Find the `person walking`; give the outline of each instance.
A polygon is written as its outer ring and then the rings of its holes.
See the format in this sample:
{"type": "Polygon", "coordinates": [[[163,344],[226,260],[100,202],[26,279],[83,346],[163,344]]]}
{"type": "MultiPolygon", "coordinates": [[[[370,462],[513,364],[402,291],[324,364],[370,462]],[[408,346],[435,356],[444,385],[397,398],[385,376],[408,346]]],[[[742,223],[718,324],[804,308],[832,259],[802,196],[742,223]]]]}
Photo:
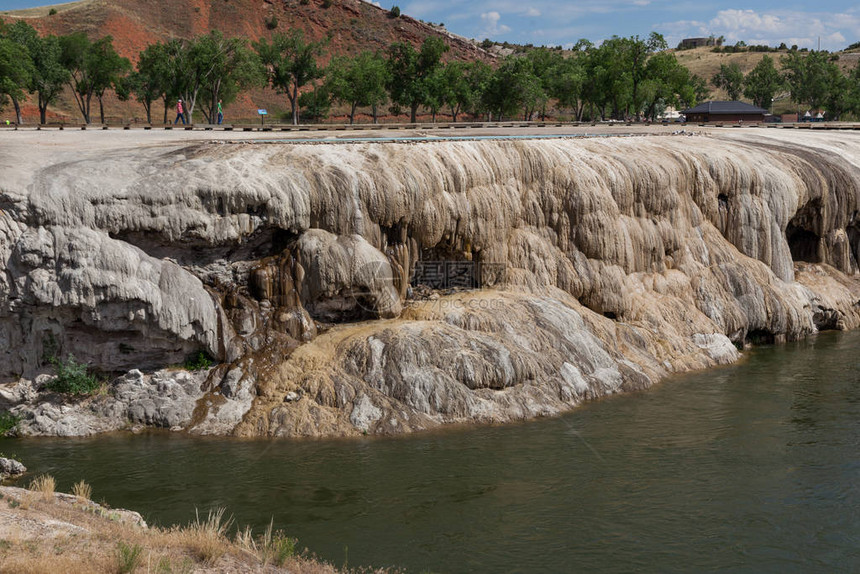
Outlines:
{"type": "Polygon", "coordinates": [[[217,105],[217,124],[220,125],[222,124],[223,118],[222,100],[220,98],[217,105]]]}
{"type": "Polygon", "coordinates": [[[184,112],[184,108],[182,100],[178,99],[176,107],[177,113],[176,119],[174,120],[174,124],[177,124],[180,119],[181,119],[183,125],[187,124],[186,123],[184,112]]]}

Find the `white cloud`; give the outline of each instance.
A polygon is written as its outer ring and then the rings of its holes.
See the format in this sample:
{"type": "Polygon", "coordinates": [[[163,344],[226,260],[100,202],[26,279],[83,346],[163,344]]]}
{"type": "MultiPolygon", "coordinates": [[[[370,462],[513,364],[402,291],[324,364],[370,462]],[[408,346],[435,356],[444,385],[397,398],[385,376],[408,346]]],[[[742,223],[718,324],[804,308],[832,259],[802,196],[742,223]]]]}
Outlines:
{"type": "Polygon", "coordinates": [[[541,12],[535,8],[532,7],[527,10],[526,15],[526,16],[533,17],[537,17],[541,16],[541,12]]]}
{"type": "Polygon", "coordinates": [[[495,11],[491,11],[486,13],[482,13],[480,17],[484,25],[481,35],[488,37],[504,34],[512,30],[511,28],[503,24],[500,24],[501,15],[495,11]]]}
{"type": "Polygon", "coordinates": [[[650,0],[633,0],[633,4],[637,6],[646,6],[650,4],[650,0]]]}
{"type": "Polygon", "coordinates": [[[776,46],[783,42],[789,45],[796,44],[801,47],[817,48],[820,37],[822,49],[837,50],[846,47],[846,37],[860,37],[860,17],[851,13],[819,13],[792,11],[759,12],[749,9],[744,10],[728,9],[719,11],[714,17],[706,22],[698,21],[678,21],[659,25],[654,28],[664,31],[668,37],[670,45],[684,37],[713,35],[725,37],[727,44],[733,44],[741,40],[749,44],[764,44],[776,46]]]}

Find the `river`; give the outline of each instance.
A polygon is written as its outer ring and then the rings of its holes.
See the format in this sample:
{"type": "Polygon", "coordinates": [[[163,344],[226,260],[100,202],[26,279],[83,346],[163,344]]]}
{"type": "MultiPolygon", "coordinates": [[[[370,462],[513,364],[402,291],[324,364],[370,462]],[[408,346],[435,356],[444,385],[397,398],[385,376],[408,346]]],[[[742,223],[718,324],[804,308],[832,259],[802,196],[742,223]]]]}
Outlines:
{"type": "Polygon", "coordinates": [[[738,365],[670,379],[648,391],[597,401],[560,418],[496,427],[461,428],[428,434],[383,439],[246,441],[190,437],[165,433],[127,434],[87,439],[0,439],[0,451],[17,455],[34,474],[49,473],[57,477],[59,490],[69,491],[73,482],[83,478],[93,486],[93,499],[140,511],[148,521],[160,524],[188,522],[196,511],[224,506],[237,522],[263,530],[270,520],[320,557],[342,566],[400,566],[408,572],[482,572],[641,571],[686,572],[716,569],[741,572],[857,571],[860,561],[860,333],[826,333],[802,342],[754,349],[738,365]]]}

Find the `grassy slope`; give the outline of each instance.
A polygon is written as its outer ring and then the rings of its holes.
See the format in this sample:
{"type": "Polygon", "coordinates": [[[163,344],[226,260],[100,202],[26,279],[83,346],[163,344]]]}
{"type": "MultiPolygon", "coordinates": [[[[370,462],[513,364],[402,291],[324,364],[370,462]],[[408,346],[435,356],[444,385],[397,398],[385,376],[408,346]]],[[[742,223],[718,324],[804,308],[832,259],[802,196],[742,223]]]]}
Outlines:
{"type": "MultiPolygon", "coordinates": [[[[715,53],[712,48],[703,47],[690,50],[675,51],[678,61],[692,72],[708,81],[711,89],[711,99],[718,100],[725,100],[729,98],[724,90],[715,88],[710,84],[710,80],[719,70],[721,64],[729,65],[736,62],[745,75],[752,70],[766,54],[774,60],[777,69],[781,69],[780,59],[786,52],[761,53],[757,52],[731,53],[715,53]]],[[[844,72],[854,68],[860,60],[860,51],[839,53],[839,64],[844,72]]],[[[796,106],[789,101],[787,97],[775,105],[775,113],[795,111],[796,106]]],[[[782,96],[788,96],[786,91],[782,96]]]]}

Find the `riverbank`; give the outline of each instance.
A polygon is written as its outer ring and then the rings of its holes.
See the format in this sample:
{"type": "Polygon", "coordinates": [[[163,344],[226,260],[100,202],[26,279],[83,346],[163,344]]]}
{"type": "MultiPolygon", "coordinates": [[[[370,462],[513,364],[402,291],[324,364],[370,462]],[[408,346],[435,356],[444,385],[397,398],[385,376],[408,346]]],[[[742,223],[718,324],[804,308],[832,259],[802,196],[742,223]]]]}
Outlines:
{"type": "Polygon", "coordinates": [[[860,529],[860,465],[855,454],[860,434],[860,331],[823,333],[798,341],[749,349],[741,362],[703,372],[674,376],[648,390],[596,400],[561,416],[507,425],[459,426],[408,435],[338,439],[237,440],[232,437],[200,437],[168,432],[115,433],[78,439],[25,438],[0,440],[0,451],[16,453],[35,474],[51,473],[66,492],[82,475],[111,505],[140,511],[151,525],[186,524],[196,512],[224,505],[240,525],[250,525],[260,534],[274,518],[274,527],[295,536],[316,555],[336,565],[399,567],[410,573],[566,572],[573,563],[579,571],[613,574],[648,571],[675,573],[726,571],[757,573],[852,571],[858,559],[857,545],[849,533],[860,529]]]}
{"type": "Polygon", "coordinates": [[[233,524],[220,510],[199,518],[186,526],[166,528],[149,527],[138,513],[104,506],[90,501],[85,483],[77,484],[78,496],[53,492],[54,478],[42,476],[35,479],[29,490],[0,485],[0,571],[19,574],[80,574],[149,572],[225,574],[239,572],[272,573],[284,572],[314,574],[335,574],[341,571],[327,564],[300,555],[296,549],[296,541],[279,532],[267,531],[255,536],[249,529],[232,534],[233,524]]]}

